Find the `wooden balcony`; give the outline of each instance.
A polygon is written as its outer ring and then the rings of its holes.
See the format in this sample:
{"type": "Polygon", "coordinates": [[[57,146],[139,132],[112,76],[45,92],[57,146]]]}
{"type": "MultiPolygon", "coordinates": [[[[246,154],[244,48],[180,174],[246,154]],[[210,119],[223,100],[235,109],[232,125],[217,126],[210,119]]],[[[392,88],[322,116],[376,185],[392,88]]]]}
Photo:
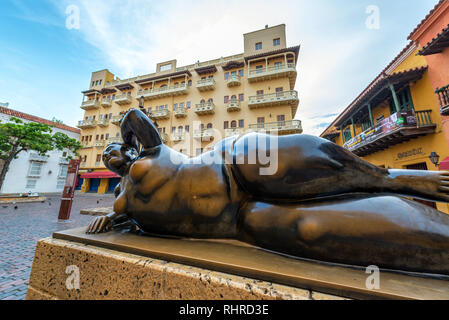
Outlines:
{"type": "Polygon", "coordinates": [[[394,145],[422,136],[429,134],[434,133],[436,129],[436,124],[432,122],[431,115],[432,110],[423,110],[421,111],[415,111],[399,112],[392,115],[388,118],[383,120],[367,130],[346,142],[343,146],[358,156],[365,156],[388,148],[394,145]]]}
{"type": "Polygon", "coordinates": [[[157,89],[143,90],[139,90],[137,96],[137,98],[143,97],[145,99],[143,100],[148,100],[160,98],[165,97],[175,96],[188,94],[188,90],[189,88],[187,84],[183,84],[185,85],[176,85],[168,87],[169,86],[162,87],[157,89]]]}
{"type": "Polygon", "coordinates": [[[225,137],[229,137],[239,135],[245,132],[243,128],[227,128],[229,129],[225,129],[225,137]]]}
{"type": "Polygon", "coordinates": [[[443,115],[449,115],[449,85],[446,86],[436,90],[435,92],[438,96],[438,98],[440,105],[440,113],[443,115]]]}
{"type": "Polygon", "coordinates": [[[254,96],[250,96],[248,102],[248,106],[250,109],[266,107],[270,107],[282,105],[286,105],[287,104],[295,107],[299,104],[299,100],[297,91],[285,91],[269,94],[258,95],[254,96]]]}
{"type": "Polygon", "coordinates": [[[214,90],[215,88],[215,80],[212,78],[208,78],[210,79],[204,79],[197,81],[196,88],[200,91],[205,91],[214,90]]]}
{"type": "Polygon", "coordinates": [[[227,80],[227,86],[230,87],[239,86],[241,85],[241,81],[240,76],[236,75],[230,75],[227,80]]]}
{"type": "Polygon", "coordinates": [[[241,110],[240,101],[236,100],[229,100],[225,105],[227,111],[230,112],[239,111],[241,110]]]}
{"type": "Polygon", "coordinates": [[[126,105],[131,103],[132,101],[131,95],[125,94],[126,93],[119,95],[116,96],[114,102],[120,105],[126,105]]]}
{"type": "Polygon", "coordinates": [[[152,120],[156,120],[169,119],[170,117],[170,111],[167,109],[163,109],[165,110],[159,110],[153,111],[150,113],[150,117],[152,120]]]}
{"type": "Polygon", "coordinates": [[[270,80],[279,78],[288,77],[290,81],[294,85],[290,87],[293,88],[296,80],[297,74],[296,67],[294,63],[289,63],[286,65],[276,66],[251,70],[249,72],[248,77],[248,81],[251,83],[262,81],[270,80]]]}
{"type": "Polygon", "coordinates": [[[106,140],[96,140],[93,144],[94,147],[105,147],[106,145],[106,140]]]}
{"type": "Polygon", "coordinates": [[[171,141],[175,142],[176,143],[180,142],[185,140],[185,133],[184,133],[174,132],[176,133],[172,133],[171,137],[171,141]]]}
{"type": "Polygon", "coordinates": [[[109,119],[102,118],[104,119],[100,119],[97,121],[97,125],[101,127],[107,127],[109,124],[109,119]]]}
{"type": "Polygon", "coordinates": [[[187,109],[185,108],[178,107],[177,109],[173,111],[175,117],[178,118],[182,118],[187,117],[187,109]]]}
{"type": "Polygon", "coordinates": [[[194,132],[193,137],[202,141],[210,141],[214,139],[214,133],[213,129],[196,129],[198,130],[194,130],[194,132]]]}
{"type": "Polygon", "coordinates": [[[108,108],[112,106],[112,100],[110,99],[102,99],[101,102],[101,106],[105,108],[108,108]]]}
{"type": "Polygon", "coordinates": [[[97,123],[97,121],[92,119],[87,119],[89,120],[80,120],[78,123],[77,127],[81,129],[94,128],[96,127],[97,123]]]}
{"type": "Polygon", "coordinates": [[[111,124],[112,123],[119,126],[120,125],[120,121],[123,119],[124,115],[114,115],[116,116],[112,116],[110,122],[111,120],[111,124]]]}
{"type": "Polygon", "coordinates": [[[299,134],[303,132],[302,125],[300,120],[289,120],[287,121],[282,121],[266,123],[252,124],[248,127],[249,131],[254,131],[265,132],[273,134],[282,135],[295,134],[299,134]]]}
{"type": "Polygon", "coordinates": [[[209,102],[205,103],[195,104],[195,113],[197,113],[199,115],[207,115],[214,114],[215,112],[215,104],[213,102],[209,102]]]}
{"type": "Polygon", "coordinates": [[[88,110],[94,110],[99,108],[99,101],[94,99],[92,100],[87,100],[83,102],[81,108],[87,111],[88,110]]]}

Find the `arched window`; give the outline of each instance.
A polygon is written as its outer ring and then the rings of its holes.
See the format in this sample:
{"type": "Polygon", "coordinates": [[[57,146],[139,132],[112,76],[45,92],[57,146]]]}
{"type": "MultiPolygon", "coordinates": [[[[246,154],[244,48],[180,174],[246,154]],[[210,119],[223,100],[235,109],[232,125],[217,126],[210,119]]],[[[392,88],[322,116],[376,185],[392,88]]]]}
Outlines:
{"type": "Polygon", "coordinates": [[[208,103],[213,103],[213,99],[211,97],[209,100],[208,98],[208,103]]]}
{"type": "Polygon", "coordinates": [[[234,119],[231,123],[231,128],[236,128],[237,127],[237,123],[234,119]]]}
{"type": "Polygon", "coordinates": [[[236,101],[237,99],[236,95],[232,95],[231,97],[231,101],[236,101]]]}
{"type": "Polygon", "coordinates": [[[203,98],[200,102],[200,104],[205,104],[205,100],[203,98]]]}
{"type": "Polygon", "coordinates": [[[188,82],[188,86],[192,86],[192,80],[189,80],[188,82]]]}
{"type": "Polygon", "coordinates": [[[207,126],[208,129],[211,129],[212,127],[212,123],[208,123],[207,126]]]}
{"type": "Polygon", "coordinates": [[[204,130],[204,124],[201,124],[201,128],[200,126],[201,130],[204,130]]]}
{"type": "Polygon", "coordinates": [[[180,135],[183,131],[183,126],[179,126],[178,129],[178,133],[180,133],[180,135]]]}

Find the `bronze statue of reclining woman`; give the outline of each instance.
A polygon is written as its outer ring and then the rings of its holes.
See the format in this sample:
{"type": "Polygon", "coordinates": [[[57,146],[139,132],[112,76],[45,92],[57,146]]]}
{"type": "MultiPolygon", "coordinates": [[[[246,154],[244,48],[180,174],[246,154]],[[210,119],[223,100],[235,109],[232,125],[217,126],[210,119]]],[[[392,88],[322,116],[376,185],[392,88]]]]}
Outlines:
{"type": "Polygon", "coordinates": [[[399,196],[418,198],[439,202],[449,202],[449,173],[411,170],[390,170],[379,168],[364,161],[345,149],[329,141],[309,135],[291,135],[277,137],[260,133],[251,133],[226,139],[218,143],[213,150],[192,159],[164,145],[155,126],[141,111],[132,109],[120,123],[124,144],[109,144],[102,157],[106,167],[122,177],[117,189],[113,213],[96,219],[88,226],[87,233],[107,232],[118,218],[124,215],[142,230],[151,234],[176,236],[190,238],[212,238],[235,239],[287,255],[330,262],[361,266],[376,265],[382,268],[449,275],[449,216],[428,206],[399,196]],[[267,163],[251,156],[259,153],[276,154],[277,170],[269,174],[261,174],[261,169],[267,168],[267,163]],[[210,162],[211,158],[223,160],[210,162]]]}

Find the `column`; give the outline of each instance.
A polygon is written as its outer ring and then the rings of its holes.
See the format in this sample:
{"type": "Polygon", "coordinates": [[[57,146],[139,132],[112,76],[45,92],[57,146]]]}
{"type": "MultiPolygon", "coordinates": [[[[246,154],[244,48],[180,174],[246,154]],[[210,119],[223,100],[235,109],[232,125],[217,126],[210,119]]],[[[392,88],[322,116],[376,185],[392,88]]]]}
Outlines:
{"type": "Polygon", "coordinates": [[[368,108],[369,116],[371,127],[375,126],[374,125],[373,117],[372,115],[371,104],[368,104],[367,106],[368,108]]]}
{"type": "Polygon", "coordinates": [[[353,117],[351,117],[351,123],[353,131],[353,135],[355,135],[353,137],[357,136],[356,135],[355,127],[354,124],[353,117]]]}
{"type": "Polygon", "coordinates": [[[399,112],[400,110],[398,97],[397,97],[394,86],[393,84],[390,84],[389,87],[391,91],[395,106],[396,112],[399,112]]]}

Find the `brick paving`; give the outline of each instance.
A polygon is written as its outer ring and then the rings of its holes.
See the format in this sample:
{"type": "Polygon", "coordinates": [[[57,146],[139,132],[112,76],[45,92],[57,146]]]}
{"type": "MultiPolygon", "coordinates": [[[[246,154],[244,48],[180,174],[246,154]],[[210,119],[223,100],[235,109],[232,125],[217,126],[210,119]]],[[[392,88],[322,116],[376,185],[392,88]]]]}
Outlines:
{"type": "Polygon", "coordinates": [[[25,299],[36,243],[39,239],[50,236],[55,231],[63,230],[87,225],[93,218],[92,216],[81,215],[79,210],[87,208],[112,206],[114,199],[112,194],[103,195],[93,194],[77,194],[74,200],[70,220],[66,221],[57,221],[60,203],[60,195],[53,195],[47,196],[47,200],[42,203],[28,203],[6,204],[0,205],[0,300],[16,300],[25,299]]]}

